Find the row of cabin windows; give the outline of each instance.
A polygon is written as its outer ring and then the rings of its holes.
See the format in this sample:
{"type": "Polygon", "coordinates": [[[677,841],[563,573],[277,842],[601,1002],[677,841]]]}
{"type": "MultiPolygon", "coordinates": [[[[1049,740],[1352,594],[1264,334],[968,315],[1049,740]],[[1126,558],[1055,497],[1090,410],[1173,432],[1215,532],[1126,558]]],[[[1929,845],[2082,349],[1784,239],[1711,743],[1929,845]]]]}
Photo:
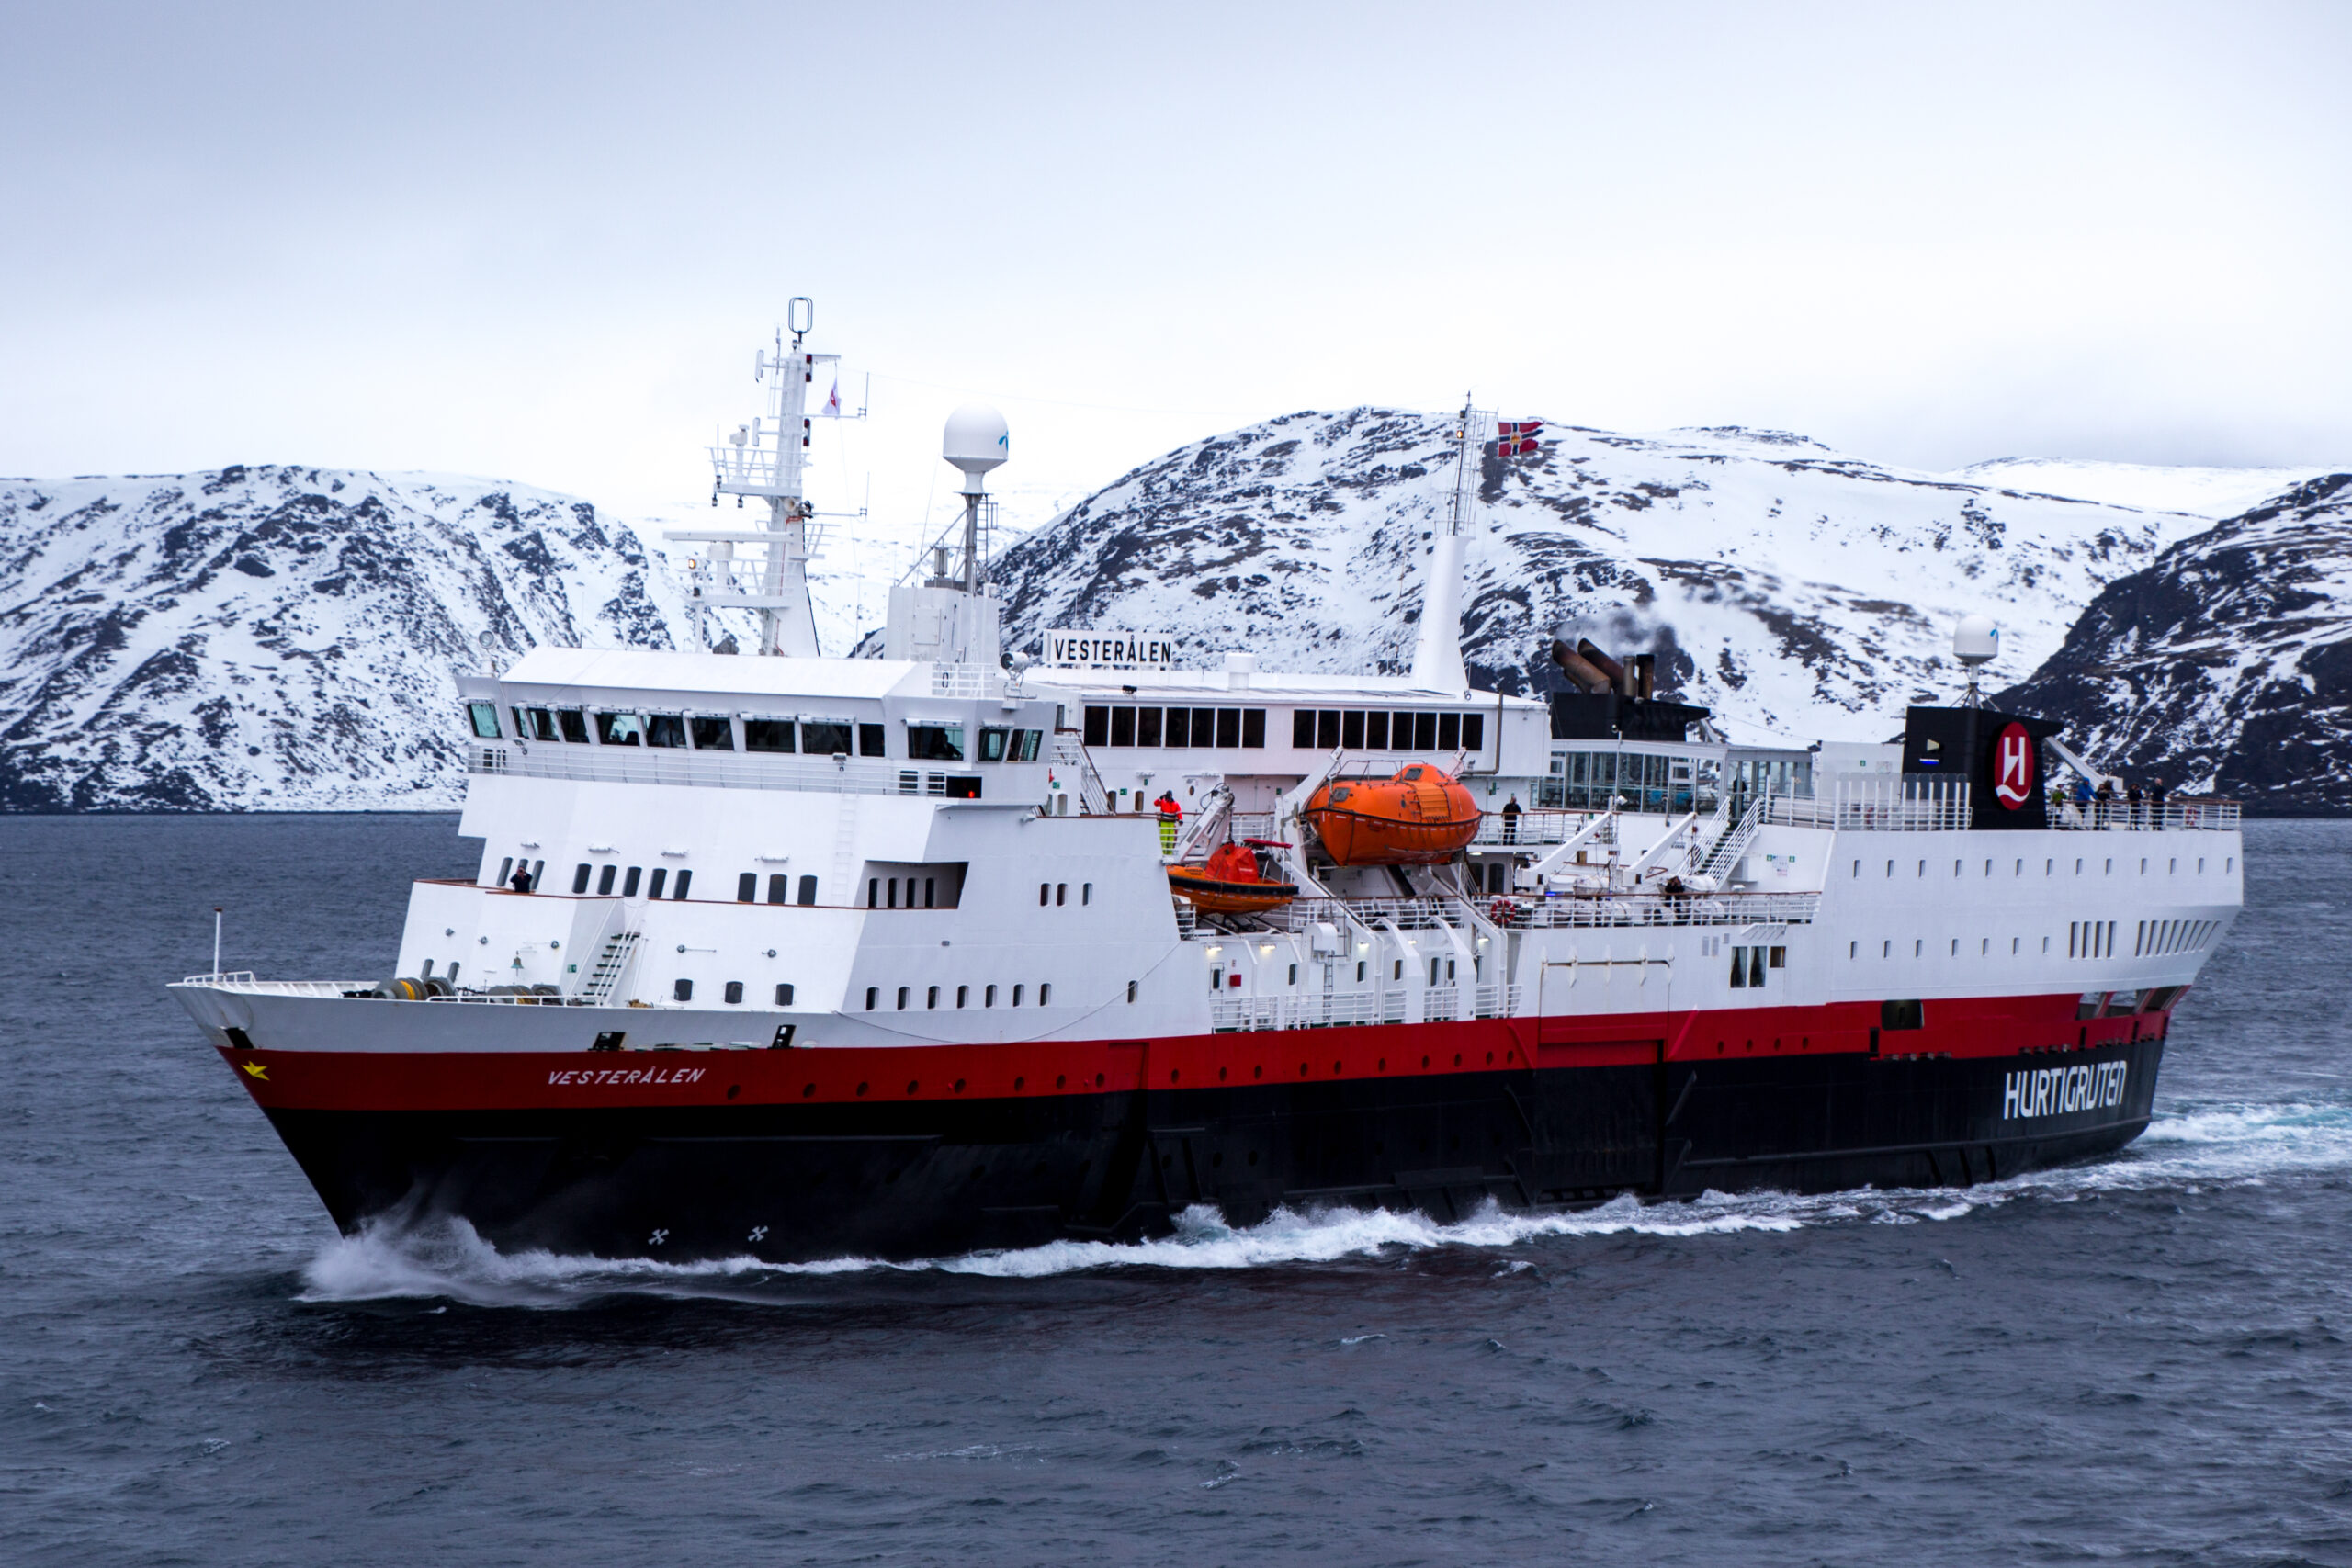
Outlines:
{"type": "MultiPolygon", "coordinates": [[[[970,1005],[975,987],[967,984],[954,987],[954,1008],[964,1009],[970,1005]]],[[[944,988],[937,985],[925,987],[923,1006],[933,1010],[941,1006],[944,988]]],[[[998,1004],[999,986],[991,984],[979,987],[982,1008],[995,1008],[998,1004]]],[[[909,1010],[914,992],[911,987],[898,987],[896,990],[896,1008],[899,1010],[909,1010]]],[[[877,1010],[880,1005],[881,987],[868,987],[865,996],[865,1010],[877,1010]]],[[[1010,987],[1010,1005],[1016,1008],[1023,1006],[1027,988],[1023,983],[1010,987]]],[[[1036,1006],[1050,1005],[1051,983],[1040,983],[1036,987],[1036,1006]]],[[[1127,998],[1131,1003],[1136,999],[1136,985],[1130,981],[1127,998]]]]}
{"type": "MultiPolygon", "coordinates": [[[[1069,887],[1066,883],[1055,884],[1040,883],[1040,908],[1067,905],[1069,887]]],[[[1091,905],[1091,883],[1083,883],[1080,888],[1080,906],[1091,905]]]]}
{"type": "Polygon", "coordinates": [[[640,867],[629,866],[624,873],[616,863],[607,863],[599,868],[588,862],[576,864],[571,891],[575,895],[588,895],[594,877],[595,896],[638,897],[641,883],[648,899],[660,899],[667,896],[676,901],[688,899],[692,869],[679,869],[673,885],[669,867],[653,867],[649,879],[640,867]]]}
{"type": "Polygon", "coordinates": [[[1729,986],[1733,988],[1763,988],[1767,984],[1768,970],[1786,967],[1786,948],[1782,946],[1735,946],[1730,949],[1729,986]]]}
{"type": "Polygon", "coordinates": [[[1298,709],[1293,713],[1293,745],[1296,749],[1436,751],[1483,750],[1485,713],[1412,712],[1298,709]]]}
{"type": "Polygon", "coordinates": [[[518,891],[530,892],[537,889],[545,863],[543,859],[535,862],[526,857],[519,861],[513,857],[503,857],[493,885],[502,887],[514,887],[518,891]]]}
{"type": "MultiPolygon", "coordinates": [[[[795,890],[791,879],[786,874],[772,874],[767,878],[766,903],[780,906],[794,902],[805,907],[813,906],[818,902],[818,878],[813,874],[802,874],[795,890]],[[797,899],[791,896],[797,891],[797,899]]],[[[739,903],[753,903],[758,901],[760,887],[760,874],[747,872],[739,874],[736,897],[739,903]]]]}
{"type": "MultiPolygon", "coordinates": [[[[2206,943],[2220,929],[2220,922],[2209,920],[2140,921],[2134,956],[2192,951],[2206,943]]],[[[2093,959],[2116,955],[2118,921],[2070,921],[2067,952],[2068,958],[2093,959]]],[[[1960,957],[1962,938],[1948,938],[1948,956],[1960,957]]],[[[1990,956],[1992,937],[1981,937],[1978,956],[1990,956]]],[[[2022,955],[2022,937],[2011,937],[2010,955],[2022,955]]],[[[1924,957],[1925,940],[1914,939],[1912,957],[1924,957]]],[[[1894,941],[1883,940],[1881,958],[1893,958],[1894,941]]],[[[2040,938],[2040,953],[2046,955],[2052,952],[2052,937],[2040,938]]],[[[1849,959],[1859,959],[1860,942],[1849,942],[1849,959]]]]}
{"type": "Polygon", "coordinates": [[[1263,749],[1266,744],[1266,709],[1253,708],[1086,706],[1083,711],[1081,738],[1086,747],[1163,747],[1174,749],[1263,749]]]}
{"type": "MultiPolygon", "coordinates": [[[[514,738],[532,740],[600,745],[724,751],[739,750],[737,720],[730,717],[513,706],[509,709],[514,738]]],[[[747,717],[741,719],[740,749],[747,752],[824,756],[853,754],[867,757],[888,756],[887,726],[842,719],[747,717]]],[[[978,731],[978,746],[967,752],[964,725],[918,723],[907,726],[906,759],[916,761],[1035,761],[1044,749],[1044,730],[986,726],[978,731]]],[[[469,704],[474,733],[484,739],[501,738],[494,704],[469,704]]]]}
{"type": "MultiPolygon", "coordinates": [[[[742,981],[731,980],[723,983],[722,995],[724,1002],[729,1005],[740,1005],[744,1001],[745,987],[742,981]]],[[[695,986],[692,979],[681,977],[673,981],[673,998],[680,1002],[692,1001],[695,986]]],[[[775,1006],[780,1008],[793,1006],[795,988],[791,983],[777,983],[774,988],[775,1006]]]]}
{"type": "MultiPolygon", "coordinates": [[[[1457,959],[1432,956],[1428,961],[1428,986],[1432,988],[1453,984],[1457,980],[1457,959]]],[[[1244,983],[1240,967],[1217,964],[1210,968],[1210,985],[1213,995],[1227,988],[1239,988],[1244,983]]],[[[1359,960],[1354,963],[1354,978],[1360,984],[1367,979],[1367,961],[1359,960]]],[[[1299,964],[1287,964],[1287,986],[1295,987],[1299,984],[1299,964]]],[[[1401,982],[1404,959],[1392,960],[1392,982],[1401,982]]],[[[1483,960],[1473,957],[1474,980],[1482,975],[1483,960]]]]}
{"type": "MultiPolygon", "coordinates": [[[[2181,856],[2167,857],[2166,874],[2179,874],[2181,856]]],[[[1996,875],[1996,858],[1986,858],[1983,864],[1983,876],[1989,878],[1996,875]]],[[[2086,857],[2073,858],[2073,875],[2086,874],[2086,857]]],[[[2025,859],[2015,858],[2010,874],[2015,877],[2025,875],[2025,859]]],[[[1957,879],[1966,875],[1964,857],[1953,861],[1953,875],[1957,879]]],[[[2113,857],[2103,857],[2101,875],[2113,875],[2115,861],[2113,857]]],[[[1925,878],[1929,862],[1921,858],[1916,862],[1916,877],[1925,878]]],[[[1884,862],[1884,875],[1890,879],[1896,874],[1897,861],[1891,859],[1884,862]]],[[[2139,874],[2148,875],[2153,857],[2139,857],[2139,874]]],[[[2205,875],[2208,857],[2195,857],[2195,874],[2205,875]]],[[[1850,874],[1854,879],[1861,877],[1863,862],[1858,858],[1851,863],[1850,874]]],[[[2054,877],[2056,858],[2045,858],[2044,876],[2054,877]]],[[[2224,874],[2234,874],[2234,856],[2224,857],[2224,874]]]]}

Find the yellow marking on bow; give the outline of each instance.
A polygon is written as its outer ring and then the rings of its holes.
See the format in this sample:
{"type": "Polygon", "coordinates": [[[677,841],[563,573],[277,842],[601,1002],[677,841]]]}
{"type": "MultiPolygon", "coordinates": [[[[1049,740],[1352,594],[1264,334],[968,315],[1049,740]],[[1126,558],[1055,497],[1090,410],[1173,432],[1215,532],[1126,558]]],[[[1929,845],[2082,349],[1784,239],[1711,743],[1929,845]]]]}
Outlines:
{"type": "Polygon", "coordinates": [[[241,1064],[243,1070],[254,1078],[266,1081],[267,1068],[266,1065],[254,1062],[241,1064]]]}

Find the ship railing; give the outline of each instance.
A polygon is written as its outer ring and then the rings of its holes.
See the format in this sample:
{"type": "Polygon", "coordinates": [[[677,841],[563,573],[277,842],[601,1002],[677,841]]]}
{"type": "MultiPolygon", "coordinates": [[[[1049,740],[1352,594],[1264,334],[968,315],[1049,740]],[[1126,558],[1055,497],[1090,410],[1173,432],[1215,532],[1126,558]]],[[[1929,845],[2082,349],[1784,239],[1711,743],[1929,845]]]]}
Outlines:
{"type": "Polygon", "coordinates": [[[871,795],[947,794],[948,773],[933,771],[927,777],[891,760],[780,756],[751,757],[617,747],[582,748],[548,743],[529,747],[510,743],[476,743],[469,748],[469,773],[596,783],[676,784],[704,787],[871,795]]]}
{"type": "Polygon", "coordinates": [[[930,695],[944,697],[986,697],[1000,694],[1004,685],[1003,674],[984,665],[964,664],[933,664],[931,674],[930,695]]]}
{"type": "Polygon", "coordinates": [[[1405,930],[1431,930],[1442,924],[1461,924],[1459,900],[1430,896],[1426,897],[1317,897],[1295,899],[1281,911],[1284,928],[1295,932],[1304,931],[1316,922],[1371,927],[1385,920],[1405,930]],[[1449,912],[1456,918],[1448,921],[1449,912]]]}
{"type": "Polygon", "coordinates": [[[1235,812],[1230,814],[1230,836],[1236,841],[1252,838],[1271,840],[1278,838],[1276,816],[1270,812],[1235,812]]]}
{"type": "Polygon", "coordinates": [[[1499,899],[1490,911],[1497,925],[1509,929],[1565,929],[1672,926],[1737,926],[1761,922],[1810,923],[1817,917],[1821,895],[1807,893],[1722,893],[1714,894],[1564,895],[1543,898],[1499,899]]]}
{"type": "Polygon", "coordinates": [[[1483,813],[1472,845],[1480,848],[1556,845],[1565,841],[1591,819],[1592,813],[1570,810],[1532,809],[1510,817],[1492,811],[1483,813]]]}
{"type": "Polygon", "coordinates": [[[1482,1019],[1514,1016],[1520,1012],[1523,988],[1516,985],[1483,984],[1474,987],[1474,1016],[1482,1019]]]}
{"type": "Polygon", "coordinates": [[[1778,824],[1849,831],[1963,831],[1971,827],[1970,785],[1966,780],[1906,777],[1836,779],[1831,794],[1809,796],[1772,795],[1767,797],[1765,820],[1778,824]]]}
{"type": "Polygon", "coordinates": [[[2227,830],[2242,828],[2242,808],[2238,801],[2201,796],[2171,796],[2159,806],[2144,801],[2135,806],[2127,800],[2103,803],[2095,800],[2087,804],[2067,801],[2049,811],[2050,826],[2060,829],[2087,830],[2147,831],[2176,829],[2227,830]]]}
{"type": "Polygon", "coordinates": [[[341,998],[350,991],[373,989],[378,981],[267,981],[257,979],[252,971],[220,973],[187,976],[179,984],[254,994],[296,997],[341,998]]]}
{"type": "Polygon", "coordinates": [[[1427,987],[1423,992],[1423,1018],[1425,1021],[1457,1021],[1461,1016],[1461,987],[1450,985],[1427,987]]]}
{"type": "MultiPolygon", "coordinates": [[[[1267,1031],[1355,1026],[1404,1021],[1406,991],[1351,991],[1222,998],[1211,1001],[1213,1032],[1267,1031]]],[[[1430,1012],[1430,1017],[1453,1017],[1430,1012]]]]}

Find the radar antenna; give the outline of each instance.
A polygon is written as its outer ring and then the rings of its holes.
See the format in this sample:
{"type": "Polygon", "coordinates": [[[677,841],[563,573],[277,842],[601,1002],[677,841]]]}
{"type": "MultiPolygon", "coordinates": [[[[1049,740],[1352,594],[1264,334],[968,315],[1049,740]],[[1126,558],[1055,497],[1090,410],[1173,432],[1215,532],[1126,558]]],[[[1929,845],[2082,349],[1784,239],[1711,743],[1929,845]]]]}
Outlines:
{"type": "Polygon", "coordinates": [[[713,507],[724,494],[763,499],[769,505],[764,525],[754,529],[664,530],[664,540],[706,544],[709,548],[690,562],[689,592],[695,645],[707,647],[705,614],[714,608],[745,608],[759,612],[761,654],[814,658],[819,649],[808,577],[808,562],[820,556],[824,532],[816,510],[803,493],[814,419],[865,418],[866,408],[846,415],[841,406],[838,368],[820,409],[808,408],[818,366],[838,366],[840,355],[807,351],[803,343],[814,327],[813,299],[797,295],[787,302],[786,325],[776,329],[773,349],[755,354],[754,380],[766,386],[766,413],[728,434],[708,449],[714,471],[713,507]],[[763,552],[757,561],[738,562],[739,545],[763,552]]]}

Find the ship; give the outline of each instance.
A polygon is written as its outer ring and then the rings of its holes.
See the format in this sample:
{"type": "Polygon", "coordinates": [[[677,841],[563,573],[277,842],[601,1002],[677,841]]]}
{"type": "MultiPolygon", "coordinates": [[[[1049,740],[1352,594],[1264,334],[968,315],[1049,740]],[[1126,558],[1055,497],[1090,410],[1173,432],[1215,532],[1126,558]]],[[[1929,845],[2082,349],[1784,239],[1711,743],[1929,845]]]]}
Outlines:
{"type": "Polygon", "coordinates": [[[812,386],[835,357],[807,347],[814,307],[797,299],[760,369],[766,412],[713,444],[714,496],[763,503],[752,527],[682,529],[697,646],[681,650],[545,647],[456,683],[469,777],[459,834],[481,847],[475,875],[413,886],[393,976],[305,980],[214,971],[171,987],[343,1230],[460,1221],[497,1248],[661,1259],[903,1258],[1163,1234],[1194,1206],[1246,1226],[1283,1210],[1399,1209],[1453,1220],[1722,1192],[1968,1186],[2117,1152],[2146,1128],[2172,1016],[2243,905],[2243,847],[2233,802],[2083,798],[2109,776],[2041,717],[1988,707],[1973,682],[1998,633],[1972,619],[1956,635],[1970,686],[1950,706],[1911,705],[1885,744],[1743,745],[1657,687],[1655,660],[1566,633],[1549,647],[1560,690],[1539,696],[1474,688],[1459,652],[1459,593],[1483,461],[1532,448],[1532,424],[1464,410],[1430,538],[1413,665],[1405,673],[1280,673],[1247,648],[1187,649],[1144,627],[1069,626],[1003,650],[986,478],[1010,452],[1002,418],[974,405],[949,419],[943,455],[961,476],[961,515],[890,595],[880,658],[821,657],[806,577],[828,526],[804,493],[812,386]],[[742,651],[709,633],[729,616],[759,631],[742,651]]]}

